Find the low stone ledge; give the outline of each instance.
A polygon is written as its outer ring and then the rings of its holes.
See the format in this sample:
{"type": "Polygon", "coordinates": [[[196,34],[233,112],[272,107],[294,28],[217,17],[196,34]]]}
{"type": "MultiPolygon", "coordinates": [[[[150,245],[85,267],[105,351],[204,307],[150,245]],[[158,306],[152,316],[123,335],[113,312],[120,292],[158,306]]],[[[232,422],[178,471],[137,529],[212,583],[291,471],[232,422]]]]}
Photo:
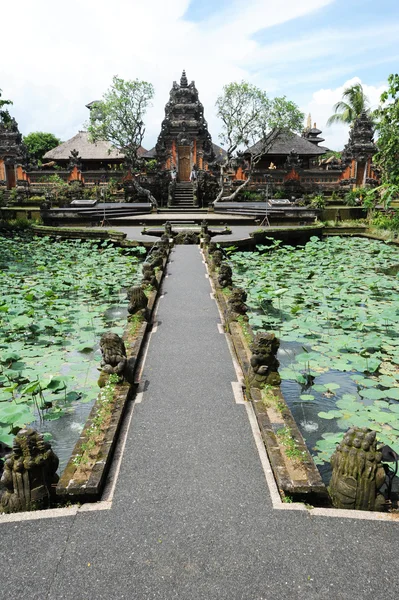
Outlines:
{"type": "Polygon", "coordinates": [[[32,230],[35,235],[42,236],[58,237],[64,239],[99,239],[103,240],[108,239],[112,241],[121,241],[125,239],[127,234],[120,231],[109,229],[98,229],[66,227],[56,227],[33,225],[32,230]]]}
{"type": "Polygon", "coordinates": [[[95,463],[86,470],[78,461],[84,452],[84,447],[90,438],[90,430],[98,413],[100,404],[100,394],[91,410],[81,435],[74,448],[71,456],[61,476],[56,488],[56,495],[63,501],[93,502],[100,500],[111,463],[128,402],[133,400],[137,386],[138,368],[145,341],[146,334],[152,323],[156,303],[168,260],[169,254],[163,261],[162,267],[156,274],[158,284],[157,288],[151,291],[148,300],[148,306],[149,320],[141,323],[132,335],[129,330],[129,322],[123,336],[128,357],[135,357],[134,374],[135,383],[131,385],[127,383],[115,385],[112,400],[111,417],[103,434],[103,438],[96,450],[95,463]]]}
{"type": "MultiPolygon", "coordinates": [[[[267,386],[264,391],[247,386],[246,391],[247,399],[252,403],[276,482],[279,489],[284,495],[289,495],[294,500],[325,506],[330,504],[328,493],[317,468],[282,393],[280,387],[267,386]],[[285,444],[287,437],[291,438],[295,456],[289,457],[290,452],[285,444]]],[[[251,327],[245,321],[241,324],[236,321],[229,321],[227,309],[227,298],[219,284],[209,256],[205,249],[204,253],[209,267],[209,271],[215,291],[215,296],[224,319],[225,328],[244,376],[244,381],[247,381],[250,364],[251,352],[248,346],[254,337],[251,327]]]]}

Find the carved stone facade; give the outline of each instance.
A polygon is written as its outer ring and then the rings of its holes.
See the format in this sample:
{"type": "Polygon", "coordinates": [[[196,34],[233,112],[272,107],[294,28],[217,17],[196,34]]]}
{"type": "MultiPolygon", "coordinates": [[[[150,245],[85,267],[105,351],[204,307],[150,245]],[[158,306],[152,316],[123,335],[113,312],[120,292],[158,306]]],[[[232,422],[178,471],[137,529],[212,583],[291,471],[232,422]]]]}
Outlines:
{"type": "Polygon", "coordinates": [[[27,167],[27,150],[22,141],[22,136],[19,131],[17,123],[13,117],[10,122],[6,125],[0,122],[0,187],[5,186],[8,190],[17,186],[25,183],[26,177],[22,167],[27,167]]]}
{"type": "Polygon", "coordinates": [[[189,181],[191,172],[194,167],[200,170],[205,169],[215,159],[212,141],[204,115],[203,104],[199,101],[198,92],[193,81],[189,84],[184,70],[180,80],[180,85],[174,82],[170,94],[170,98],[165,107],[165,118],[162,123],[161,130],[156,146],[156,155],[162,169],[170,170],[176,167],[180,181],[189,181]]]}
{"type": "Polygon", "coordinates": [[[342,155],[342,165],[346,169],[344,178],[340,185],[354,185],[358,187],[368,184],[373,185],[378,185],[378,174],[372,169],[372,159],[377,150],[374,141],[374,127],[367,113],[364,110],[357,119],[350,131],[348,143],[345,146],[342,155]]]}
{"type": "Polygon", "coordinates": [[[353,427],[348,430],[341,443],[337,445],[336,450],[331,458],[332,474],[329,491],[333,504],[336,508],[364,510],[380,510],[384,507],[385,501],[379,490],[385,480],[385,471],[381,462],[382,454],[378,447],[376,439],[376,432],[366,428],[353,427]]]}

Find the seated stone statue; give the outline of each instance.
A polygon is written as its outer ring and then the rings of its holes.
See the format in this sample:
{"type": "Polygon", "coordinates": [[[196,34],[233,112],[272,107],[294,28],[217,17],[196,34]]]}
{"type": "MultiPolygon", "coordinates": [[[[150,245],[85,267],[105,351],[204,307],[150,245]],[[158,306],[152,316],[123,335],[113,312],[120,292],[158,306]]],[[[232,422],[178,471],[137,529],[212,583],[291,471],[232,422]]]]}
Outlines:
{"type": "Polygon", "coordinates": [[[128,312],[132,315],[141,312],[146,319],[146,317],[148,300],[146,295],[143,290],[140,286],[133,286],[127,290],[127,297],[129,301],[128,312]]]}
{"type": "Polygon", "coordinates": [[[157,281],[155,273],[155,269],[153,265],[150,263],[143,263],[142,270],[142,278],[143,286],[146,287],[149,285],[153,287],[157,287],[157,281]]]}
{"type": "Polygon", "coordinates": [[[232,287],[232,270],[230,266],[226,263],[221,263],[219,270],[218,281],[221,287],[224,288],[228,287],[232,287]]]}
{"type": "Polygon", "coordinates": [[[348,430],[341,443],[337,445],[336,450],[330,459],[333,471],[328,490],[333,504],[337,508],[364,510],[382,510],[386,500],[378,490],[385,481],[385,471],[381,463],[382,454],[377,448],[376,432],[366,428],[353,427],[348,430]]]}
{"type": "Polygon", "coordinates": [[[3,475],[1,481],[5,489],[0,502],[0,512],[9,513],[41,509],[49,507],[52,500],[55,496],[55,487],[59,478],[56,473],[59,462],[58,458],[53,451],[50,444],[43,439],[43,435],[30,428],[20,430],[14,439],[12,452],[6,456],[3,475]]]}
{"type": "Polygon", "coordinates": [[[118,336],[120,335],[110,332],[102,334],[100,341],[100,347],[102,355],[102,359],[101,366],[103,371],[109,374],[115,374],[122,375],[127,362],[125,346],[123,340],[118,336]]]}
{"type": "Polygon", "coordinates": [[[275,386],[280,385],[281,379],[278,372],[279,362],[277,358],[277,354],[280,343],[273,333],[258,332],[255,337],[250,347],[252,354],[250,361],[250,367],[248,375],[249,387],[261,388],[265,385],[270,385],[275,386]]]}
{"type": "Polygon", "coordinates": [[[228,308],[228,319],[233,320],[240,316],[246,315],[248,308],[246,304],[247,295],[246,291],[241,288],[233,288],[227,302],[228,308]]]}

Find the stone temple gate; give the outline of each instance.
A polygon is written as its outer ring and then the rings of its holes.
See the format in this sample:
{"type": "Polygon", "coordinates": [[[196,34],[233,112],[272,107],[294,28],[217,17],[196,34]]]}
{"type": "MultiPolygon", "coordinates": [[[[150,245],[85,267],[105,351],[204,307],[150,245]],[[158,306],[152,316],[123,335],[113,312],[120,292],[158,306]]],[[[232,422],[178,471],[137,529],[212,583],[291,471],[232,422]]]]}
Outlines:
{"type": "Polygon", "coordinates": [[[203,104],[199,101],[198,92],[193,81],[189,84],[184,70],[180,80],[180,85],[174,82],[170,94],[170,98],[165,107],[165,118],[162,123],[161,130],[155,149],[149,152],[157,157],[163,170],[177,169],[179,179],[182,183],[189,181],[191,171],[194,166],[201,170],[206,170],[215,157],[212,141],[204,115],[203,104]]]}

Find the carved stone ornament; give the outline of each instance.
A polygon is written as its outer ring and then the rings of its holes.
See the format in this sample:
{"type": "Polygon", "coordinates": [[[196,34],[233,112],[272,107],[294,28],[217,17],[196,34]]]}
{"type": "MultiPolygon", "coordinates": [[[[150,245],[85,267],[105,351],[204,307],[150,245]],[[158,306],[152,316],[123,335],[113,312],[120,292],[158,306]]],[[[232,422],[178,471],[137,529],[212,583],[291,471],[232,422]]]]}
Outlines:
{"type": "Polygon", "coordinates": [[[247,299],[247,294],[245,290],[241,288],[233,288],[227,302],[228,308],[228,315],[230,319],[234,319],[238,316],[246,315],[248,308],[245,303],[247,299]]]}
{"type": "Polygon", "coordinates": [[[45,441],[42,434],[30,428],[20,430],[14,439],[12,453],[6,456],[3,475],[0,481],[5,488],[0,503],[0,512],[9,513],[41,509],[49,507],[52,499],[55,495],[55,487],[59,478],[56,473],[59,461],[52,449],[50,443],[45,441]]]}
{"type": "Polygon", "coordinates": [[[145,262],[147,263],[143,263],[142,270],[142,281],[145,288],[149,285],[153,287],[156,287],[157,281],[155,273],[155,269],[153,265],[151,263],[145,262]]]}
{"type": "Polygon", "coordinates": [[[100,341],[100,348],[102,355],[101,367],[104,372],[110,374],[116,374],[122,376],[127,362],[125,345],[119,335],[111,332],[107,332],[102,335],[100,341]]]}
{"type": "Polygon", "coordinates": [[[145,317],[147,307],[148,301],[147,297],[143,290],[140,286],[132,286],[127,291],[127,297],[129,301],[128,313],[132,315],[142,311],[145,317]]]}
{"type": "Polygon", "coordinates": [[[257,333],[250,347],[252,354],[248,376],[249,387],[261,388],[265,385],[270,385],[275,386],[280,385],[281,379],[278,372],[279,362],[276,358],[280,343],[274,334],[270,333],[257,333]]]}
{"type": "MultiPolygon", "coordinates": [[[[232,287],[232,270],[230,266],[226,263],[222,262],[219,268],[218,280],[219,284],[222,288],[231,287],[232,287]]],[[[214,255],[215,257],[215,252],[214,255]]]]}
{"type": "Polygon", "coordinates": [[[338,444],[330,462],[333,470],[330,484],[328,489],[333,505],[337,508],[365,510],[382,510],[386,500],[378,491],[385,480],[385,470],[381,463],[382,453],[377,449],[376,432],[366,428],[353,427],[348,430],[340,444],[338,444]]]}

